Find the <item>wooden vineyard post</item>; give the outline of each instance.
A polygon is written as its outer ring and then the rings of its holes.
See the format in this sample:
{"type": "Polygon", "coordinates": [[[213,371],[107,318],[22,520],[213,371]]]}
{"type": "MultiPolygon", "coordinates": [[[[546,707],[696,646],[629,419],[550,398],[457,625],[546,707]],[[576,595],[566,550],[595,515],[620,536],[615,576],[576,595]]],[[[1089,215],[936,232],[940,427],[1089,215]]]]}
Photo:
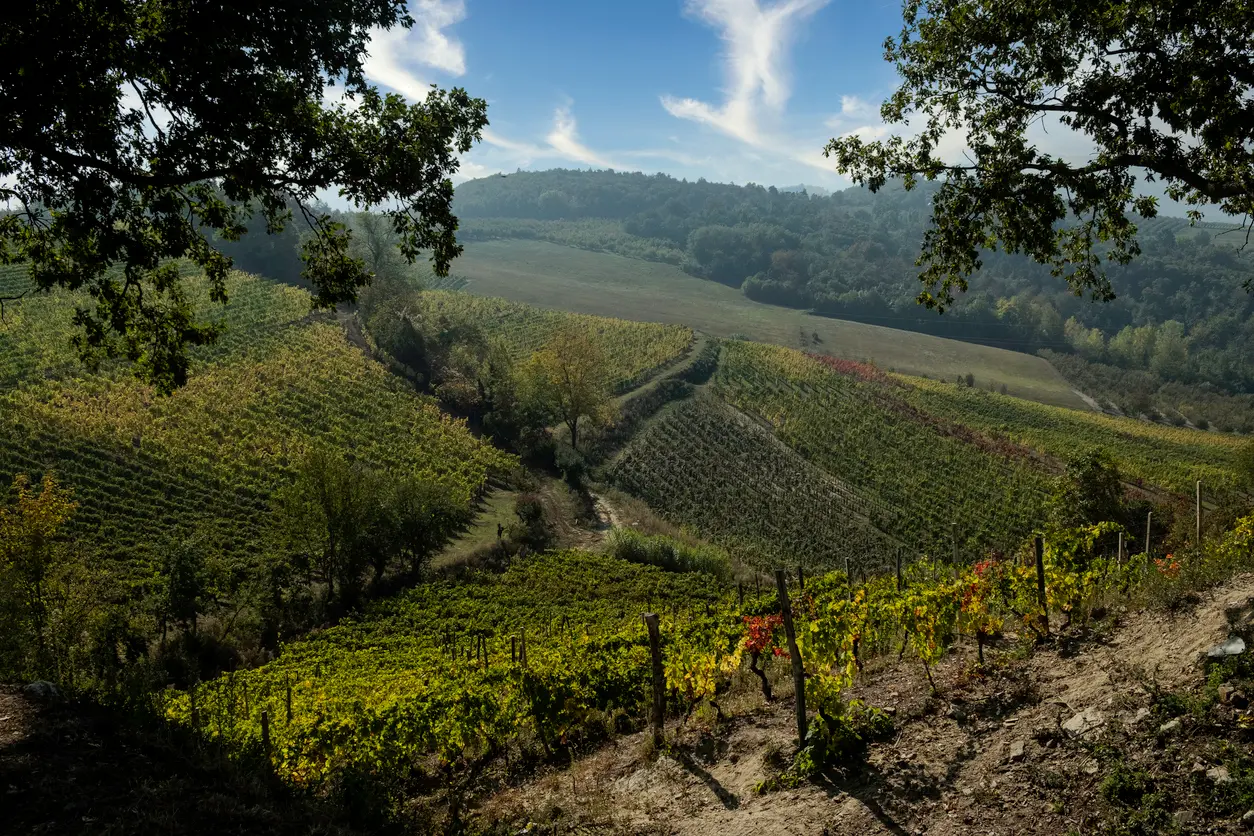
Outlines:
{"type": "Polygon", "coordinates": [[[269,716],[268,711],[264,710],[261,713],[261,722],[262,744],[263,750],[268,760],[270,756],[270,739],[269,716]]]}
{"type": "Polygon", "coordinates": [[[1203,520],[1202,497],[1202,481],[1197,479],[1196,486],[1196,507],[1195,530],[1195,546],[1199,559],[1202,552],[1202,528],[1203,520]]]}
{"type": "Polygon", "coordinates": [[[662,660],[657,613],[643,613],[642,618],[647,630],[652,666],[652,712],[651,721],[654,747],[660,747],[663,739],[663,727],[665,715],[665,678],[662,660]]]}
{"type": "Polygon", "coordinates": [[[952,565],[955,578],[958,576],[959,554],[957,531],[957,523],[951,523],[952,559],[952,565]]]}
{"type": "Polygon", "coordinates": [[[1151,541],[1152,511],[1147,513],[1147,523],[1145,545],[1145,554],[1148,560],[1150,555],[1151,541]]]}
{"type": "Polygon", "coordinates": [[[1038,598],[1041,611],[1041,625],[1045,635],[1049,636],[1049,619],[1047,605],[1046,588],[1043,555],[1043,537],[1038,535],[1035,539],[1035,551],[1037,576],[1038,598]]]}
{"type": "Polygon", "coordinates": [[[795,631],[787,589],[787,583],[784,571],[780,569],[775,572],[777,587],[790,657],[795,691],[795,707],[798,736],[798,748],[804,747],[807,735],[807,721],[805,697],[805,680],[803,664],[796,641],[795,631]]]}
{"type": "Polygon", "coordinates": [[[1122,567],[1123,562],[1124,544],[1124,535],[1122,531],[1118,533],[1118,540],[1116,561],[1118,567],[1122,567]]]}

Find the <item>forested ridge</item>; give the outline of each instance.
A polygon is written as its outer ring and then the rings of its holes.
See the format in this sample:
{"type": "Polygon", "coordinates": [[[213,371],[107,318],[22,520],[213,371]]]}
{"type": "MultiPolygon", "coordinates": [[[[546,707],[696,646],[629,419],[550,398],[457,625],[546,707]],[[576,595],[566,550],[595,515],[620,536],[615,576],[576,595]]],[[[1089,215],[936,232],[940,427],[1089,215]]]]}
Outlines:
{"type": "Polygon", "coordinates": [[[454,199],[464,239],[535,238],[676,264],[691,274],[737,287],[752,299],[841,317],[1032,352],[1047,348],[1126,370],[1146,371],[1160,383],[1208,384],[1230,393],[1254,392],[1254,323],[1254,299],[1246,289],[1254,277],[1254,264],[1241,249],[1245,233],[1219,223],[1192,226],[1182,218],[1161,217],[1141,223],[1138,235],[1143,255],[1127,266],[1109,265],[1117,300],[1102,305],[1073,295],[1048,269],[1017,256],[988,251],[967,295],[943,316],[919,307],[916,259],[931,210],[928,183],[910,192],[891,184],[877,194],[855,187],[825,197],[761,187],[686,181],[666,176],[593,171],[555,170],[490,177],[461,184],[454,199]]]}

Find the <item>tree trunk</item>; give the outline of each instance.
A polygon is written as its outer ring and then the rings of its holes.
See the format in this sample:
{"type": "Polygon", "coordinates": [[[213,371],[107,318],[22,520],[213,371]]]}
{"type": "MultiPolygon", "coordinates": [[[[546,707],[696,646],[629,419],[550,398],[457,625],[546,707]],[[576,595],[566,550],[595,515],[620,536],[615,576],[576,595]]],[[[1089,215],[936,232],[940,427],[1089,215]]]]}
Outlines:
{"type": "Polygon", "coordinates": [[[760,658],[760,654],[752,652],[749,666],[749,670],[759,678],[761,685],[763,695],[766,702],[773,702],[773,697],[770,684],[763,670],[757,666],[760,658]]]}

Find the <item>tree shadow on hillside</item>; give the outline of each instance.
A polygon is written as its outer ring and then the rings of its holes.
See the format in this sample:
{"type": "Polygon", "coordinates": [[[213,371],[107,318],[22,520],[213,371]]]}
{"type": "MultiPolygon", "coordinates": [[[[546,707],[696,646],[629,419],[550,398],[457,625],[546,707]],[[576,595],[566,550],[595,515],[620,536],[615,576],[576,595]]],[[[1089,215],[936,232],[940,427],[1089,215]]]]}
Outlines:
{"type": "Polygon", "coordinates": [[[705,769],[688,752],[681,752],[676,756],[685,770],[703,782],[718,799],[721,804],[728,810],[733,810],[739,808],[740,802],[736,795],[727,790],[714,776],[705,769]]]}
{"type": "Polygon", "coordinates": [[[7,728],[0,741],[0,787],[4,787],[5,833],[75,834],[105,833],[198,835],[203,834],[313,834],[343,836],[368,832],[381,832],[381,828],[355,829],[345,825],[343,812],[330,805],[294,796],[271,775],[252,773],[172,737],[168,731],[140,729],[118,713],[93,705],[34,705],[10,689],[0,692],[7,728]]]}

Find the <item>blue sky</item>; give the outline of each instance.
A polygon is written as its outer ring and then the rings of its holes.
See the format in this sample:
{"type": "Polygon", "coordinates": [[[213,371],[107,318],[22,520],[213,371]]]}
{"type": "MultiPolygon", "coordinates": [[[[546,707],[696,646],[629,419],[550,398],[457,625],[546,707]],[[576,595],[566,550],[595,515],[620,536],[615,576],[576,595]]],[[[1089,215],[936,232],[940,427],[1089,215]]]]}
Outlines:
{"type": "Polygon", "coordinates": [[[882,40],[900,28],[900,0],[633,0],[629,3],[595,0],[411,0],[414,29],[375,34],[366,68],[372,82],[412,98],[423,94],[424,85],[460,86],[488,101],[490,123],[483,143],[463,159],[460,180],[500,171],[562,167],[663,171],[682,178],[781,185],[804,183],[834,188],[847,184],[820,155],[827,138],[852,131],[881,135],[878,105],[894,87],[895,73],[882,59],[882,40]]]}

